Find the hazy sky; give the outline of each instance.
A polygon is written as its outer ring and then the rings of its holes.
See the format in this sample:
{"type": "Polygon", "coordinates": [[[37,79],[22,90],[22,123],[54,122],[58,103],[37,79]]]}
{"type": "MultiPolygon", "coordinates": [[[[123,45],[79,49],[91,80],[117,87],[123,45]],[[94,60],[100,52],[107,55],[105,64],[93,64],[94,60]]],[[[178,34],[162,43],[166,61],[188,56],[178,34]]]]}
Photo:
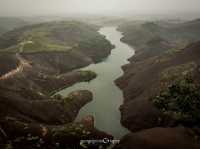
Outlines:
{"type": "Polygon", "coordinates": [[[200,12],[200,0],[0,0],[0,15],[39,15],[54,14],[77,13],[85,13],[102,14],[113,13],[111,14],[125,13],[129,12],[130,13],[140,13],[144,14],[153,13],[166,13],[189,12],[200,12]]]}

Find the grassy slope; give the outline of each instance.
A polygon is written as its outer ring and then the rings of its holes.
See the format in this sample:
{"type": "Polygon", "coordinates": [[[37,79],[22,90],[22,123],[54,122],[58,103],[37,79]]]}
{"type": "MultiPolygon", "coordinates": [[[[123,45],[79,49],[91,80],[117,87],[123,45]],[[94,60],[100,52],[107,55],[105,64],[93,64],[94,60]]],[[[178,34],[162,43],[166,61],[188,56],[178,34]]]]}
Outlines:
{"type": "Polygon", "coordinates": [[[100,44],[105,41],[103,37],[98,34],[96,26],[92,26],[77,22],[76,22],[70,21],[72,22],[56,22],[46,23],[28,26],[17,29],[7,33],[0,37],[0,47],[1,51],[18,52],[23,48],[23,52],[29,52],[52,51],[67,51],[70,49],[78,48],[79,49],[86,45],[87,46],[93,45],[94,41],[97,46],[101,46],[100,44]]]}
{"type": "Polygon", "coordinates": [[[120,30],[124,32],[125,37],[121,40],[137,48],[139,54],[137,55],[138,59],[142,59],[157,55],[163,52],[164,51],[171,49],[178,49],[183,48],[190,43],[200,40],[200,22],[199,20],[195,20],[193,21],[177,24],[171,23],[171,24],[167,22],[165,26],[163,23],[155,22],[150,22],[142,23],[130,22],[121,26],[120,25],[120,30]],[[143,55],[140,54],[142,53],[143,55]]]}
{"type": "MultiPolygon", "coordinates": [[[[79,100],[79,97],[85,97],[88,103],[91,96],[91,94],[81,94],[82,91],[76,93],[75,99],[69,98],[59,100],[52,98],[43,94],[43,88],[48,91],[53,89],[71,85],[79,81],[88,81],[96,76],[96,74],[90,71],[71,72],[57,76],[57,72],[61,73],[69,71],[73,69],[88,65],[91,61],[86,58],[93,58],[93,53],[99,53],[100,58],[107,56],[111,49],[111,44],[102,36],[98,33],[96,27],[77,22],[53,22],[51,23],[46,23],[28,26],[13,30],[3,35],[0,40],[0,44],[2,51],[7,51],[0,54],[3,58],[2,63],[8,63],[12,62],[8,58],[9,56],[12,61],[15,57],[15,52],[25,52],[21,55],[32,62],[32,69],[26,68],[17,76],[7,80],[0,82],[0,92],[3,92],[0,99],[4,100],[4,95],[13,101],[5,106],[4,103],[0,103],[0,107],[6,107],[6,109],[0,108],[2,112],[1,112],[1,127],[4,122],[4,116],[8,116],[11,110],[12,116],[24,123],[25,119],[21,120],[18,116],[18,110],[15,111],[11,105],[16,105],[20,107],[15,109],[23,109],[22,116],[20,117],[27,117],[28,121],[32,118],[34,122],[38,121],[34,126],[33,131],[29,130],[26,130],[29,136],[36,132],[41,131],[41,124],[50,126],[49,122],[45,122],[36,116],[34,115],[43,116],[47,119],[47,115],[52,114],[49,119],[50,123],[61,116],[61,122],[56,122],[56,126],[59,130],[55,132],[55,129],[47,130],[49,132],[53,132],[53,135],[44,135],[47,136],[55,136],[57,144],[61,144],[58,140],[64,140],[64,145],[69,146],[69,145],[77,135],[79,140],[82,135],[75,130],[70,127],[65,127],[66,124],[74,126],[77,124],[71,123],[73,117],[76,118],[75,111],[78,112],[81,107],[81,103],[84,102],[84,98],[79,100]],[[36,110],[31,110],[30,112],[30,108],[24,108],[22,103],[14,104],[19,100],[18,99],[28,106],[29,106],[33,109],[32,102],[35,98],[38,105],[35,105],[36,110]],[[53,74],[46,72],[46,67],[48,71],[51,67],[53,70],[53,74]],[[55,110],[60,112],[59,114],[51,109],[52,105],[55,109],[55,110]],[[61,52],[45,52],[47,51],[63,51],[61,52]],[[64,139],[64,136],[68,136],[69,139],[64,139]],[[8,56],[3,57],[3,54],[7,54],[8,56]],[[45,110],[45,107],[52,110],[45,110]],[[42,109],[41,113],[37,108],[42,109]],[[65,121],[68,117],[70,121],[65,121]],[[35,129],[38,125],[38,131],[35,129]],[[10,87],[14,90],[9,90],[10,87]],[[65,140],[70,140],[69,143],[65,140]]],[[[105,133],[100,133],[92,127],[90,130],[95,132],[88,132],[82,129],[82,127],[77,129],[84,133],[84,137],[95,139],[96,137],[100,138],[105,133]],[[88,134],[91,133],[91,138],[88,134]]],[[[24,136],[23,131],[25,129],[16,128],[17,132],[12,132],[11,135],[15,135],[20,138],[24,136]]],[[[6,140],[10,139],[9,136],[10,132],[8,127],[5,129],[0,127],[8,136],[6,140]]],[[[55,147],[53,139],[50,139],[50,144],[43,148],[52,148],[49,146],[55,147]]],[[[29,140],[25,147],[26,148],[32,148],[29,140]]],[[[23,149],[24,142],[23,144],[17,143],[18,147],[23,149]]],[[[12,123],[11,129],[15,128],[16,124],[12,123]]],[[[103,138],[109,138],[109,135],[104,135],[103,138]]],[[[8,141],[11,142],[10,147],[13,145],[12,139],[8,141]]],[[[36,144],[34,140],[34,149],[36,144]]],[[[1,135],[0,137],[0,143],[1,141],[1,135]]]]}

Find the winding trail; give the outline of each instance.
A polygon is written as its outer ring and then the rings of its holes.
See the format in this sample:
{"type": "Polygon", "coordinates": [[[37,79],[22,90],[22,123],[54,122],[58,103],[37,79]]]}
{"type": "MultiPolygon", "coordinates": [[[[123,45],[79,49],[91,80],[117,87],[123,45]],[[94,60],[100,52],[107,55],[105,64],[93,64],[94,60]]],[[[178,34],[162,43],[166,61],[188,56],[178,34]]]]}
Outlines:
{"type": "Polygon", "coordinates": [[[23,48],[25,44],[24,43],[17,54],[16,52],[16,57],[19,61],[19,63],[18,67],[17,67],[14,69],[1,76],[0,75],[0,80],[4,80],[8,79],[21,72],[24,72],[22,71],[26,68],[30,68],[32,67],[28,61],[22,57],[20,53],[24,52],[23,51],[23,48]]]}

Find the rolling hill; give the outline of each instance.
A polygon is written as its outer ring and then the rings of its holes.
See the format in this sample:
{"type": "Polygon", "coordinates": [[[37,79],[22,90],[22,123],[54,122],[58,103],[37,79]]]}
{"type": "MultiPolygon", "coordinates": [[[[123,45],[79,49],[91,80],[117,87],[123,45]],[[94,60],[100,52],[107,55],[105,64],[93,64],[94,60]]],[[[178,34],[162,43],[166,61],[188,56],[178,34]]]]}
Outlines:
{"type": "Polygon", "coordinates": [[[98,31],[99,28],[96,26],[74,21],[63,22],[51,22],[25,26],[17,28],[3,34],[0,38],[0,114],[0,147],[6,148],[10,146],[14,148],[38,148],[38,146],[46,148],[54,148],[59,145],[69,148],[75,144],[79,145],[81,139],[94,139],[113,138],[112,136],[96,129],[94,125],[94,118],[90,116],[88,122],[88,116],[79,122],[74,122],[80,109],[86,104],[92,100],[92,92],[83,90],[71,93],[66,99],[60,96],[52,96],[52,94],[62,88],[68,87],[78,82],[88,82],[96,77],[96,73],[89,71],[78,71],[77,69],[102,60],[109,55],[113,47],[110,42],[105,39],[98,31]]]}
{"type": "Polygon", "coordinates": [[[199,140],[194,138],[199,138],[199,107],[199,99],[200,73],[199,69],[200,63],[199,59],[200,55],[200,33],[200,20],[195,20],[189,22],[169,24],[169,22],[165,25],[154,22],[132,23],[122,25],[119,29],[123,32],[125,36],[122,40],[132,46],[136,48],[136,55],[130,58],[130,64],[123,67],[125,74],[120,78],[116,80],[117,85],[122,89],[125,97],[124,104],[120,107],[121,115],[121,123],[132,132],[121,139],[121,144],[117,146],[116,149],[128,149],[133,146],[137,149],[144,148],[161,148],[163,149],[172,148],[176,149],[181,148],[190,148],[195,149],[199,148],[199,140]]]}
{"type": "Polygon", "coordinates": [[[200,22],[198,19],[192,21],[180,23],[174,23],[166,22],[164,25],[164,22],[160,23],[161,22],[142,22],[136,23],[138,22],[132,22],[126,23],[120,26],[119,30],[123,32],[125,36],[122,38],[122,42],[123,41],[134,47],[138,53],[136,57],[133,58],[136,60],[141,60],[150,56],[154,56],[159,54],[167,50],[172,49],[180,49],[193,42],[200,40],[200,22]]]}

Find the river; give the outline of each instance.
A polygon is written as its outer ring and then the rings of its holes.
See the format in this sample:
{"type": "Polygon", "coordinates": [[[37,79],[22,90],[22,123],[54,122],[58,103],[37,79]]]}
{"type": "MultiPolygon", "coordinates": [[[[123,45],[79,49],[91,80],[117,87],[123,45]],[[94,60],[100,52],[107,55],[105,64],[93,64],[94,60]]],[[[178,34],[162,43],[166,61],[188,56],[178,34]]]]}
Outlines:
{"type": "Polygon", "coordinates": [[[121,67],[129,62],[126,60],[134,54],[134,49],[126,44],[120,41],[123,36],[121,32],[117,31],[117,27],[104,27],[99,30],[99,33],[105,36],[107,40],[109,40],[115,47],[111,52],[107,59],[102,62],[96,64],[92,64],[80,70],[89,70],[93,71],[97,73],[97,78],[89,82],[78,83],[68,88],[62,90],[58,93],[65,97],[71,92],[77,90],[88,90],[92,91],[93,95],[93,101],[89,103],[80,110],[77,120],[79,120],[88,115],[93,115],[95,118],[95,127],[101,130],[111,134],[117,139],[119,139],[129,131],[123,127],[120,123],[120,113],[119,108],[123,101],[123,95],[121,90],[115,85],[114,81],[118,78],[123,75],[123,71],[122,71],[121,67]]]}

